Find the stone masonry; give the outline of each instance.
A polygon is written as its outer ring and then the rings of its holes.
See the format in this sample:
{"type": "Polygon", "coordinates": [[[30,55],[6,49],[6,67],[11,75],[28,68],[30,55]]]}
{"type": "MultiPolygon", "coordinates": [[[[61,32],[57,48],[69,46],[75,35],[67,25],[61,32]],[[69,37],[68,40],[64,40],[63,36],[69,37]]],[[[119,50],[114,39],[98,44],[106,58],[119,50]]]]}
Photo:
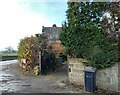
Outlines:
{"type": "MultiPolygon", "coordinates": [[[[97,88],[99,88],[111,90],[118,91],[118,63],[115,64],[111,67],[99,70],[97,70],[96,75],[96,84],[97,88]]],[[[80,85],[84,85],[84,73],[83,71],[85,66],[84,66],[82,62],[83,62],[83,59],[78,59],[76,58],[72,59],[74,58],[68,60],[69,66],[69,73],[68,71],[69,80],[72,84],[73,83],[80,85]]]]}
{"type": "Polygon", "coordinates": [[[99,70],[97,71],[96,76],[96,81],[98,88],[100,88],[112,90],[118,91],[118,64],[117,63],[115,64],[111,67],[105,69],[99,70]]]}
{"type": "Polygon", "coordinates": [[[79,85],[84,85],[84,74],[83,69],[84,71],[84,66],[81,62],[80,59],[70,59],[68,60],[69,66],[69,74],[68,72],[69,80],[70,82],[75,83],[79,85]]]}

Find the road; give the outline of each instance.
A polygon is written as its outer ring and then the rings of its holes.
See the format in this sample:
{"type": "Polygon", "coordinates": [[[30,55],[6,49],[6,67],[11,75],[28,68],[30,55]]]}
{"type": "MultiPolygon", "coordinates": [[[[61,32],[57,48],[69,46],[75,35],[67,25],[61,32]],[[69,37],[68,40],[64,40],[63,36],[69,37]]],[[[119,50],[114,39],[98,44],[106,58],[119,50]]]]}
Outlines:
{"type": "Polygon", "coordinates": [[[16,64],[17,62],[17,60],[11,60],[9,61],[0,61],[0,66],[12,64],[16,64]]]}
{"type": "Polygon", "coordinates": [[[69,85],[67,85],[63,82],[66,81],[68,80],[67,72],[67,68],[66,65],[61,69],[58,71],[53,72],[49,73],[48,74],[43,76],[39,75],[40,76],[30,75],[25,75],[21,70],[21,69],[17,63],[17,60],[14,60],[10,61],[6,61],[0,62],[0,91],[2,91],[2,93],[7,93],[11,92],[18,93],[74,93],[78,92],[79,93],[83,92],[83,89],[77,89],[69,85]]]}

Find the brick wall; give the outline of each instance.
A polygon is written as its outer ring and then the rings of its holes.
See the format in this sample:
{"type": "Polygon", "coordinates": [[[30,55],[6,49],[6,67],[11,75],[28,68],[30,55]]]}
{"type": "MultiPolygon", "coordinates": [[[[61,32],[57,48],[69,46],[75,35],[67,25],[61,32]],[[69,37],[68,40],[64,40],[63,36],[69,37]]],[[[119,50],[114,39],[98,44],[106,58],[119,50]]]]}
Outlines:
{"type": "MultiPolygon", "coordinates": [[[[99,88],[113,90],[118,91],[118,63],[115,64],[111,67],[105,69],[99,70],[97,70],[96,75],[96,86],[99,88]]],[[[70,82],[80,85],[84,85],[84,74],[83,69],[84,71],[84,66],[82,62],[83,62],[83,59],[79,59],[75,58],[74,59],[70,59],[68,60],[69,66],[69,73],[68,71],[69,80],[70,82]]]]}

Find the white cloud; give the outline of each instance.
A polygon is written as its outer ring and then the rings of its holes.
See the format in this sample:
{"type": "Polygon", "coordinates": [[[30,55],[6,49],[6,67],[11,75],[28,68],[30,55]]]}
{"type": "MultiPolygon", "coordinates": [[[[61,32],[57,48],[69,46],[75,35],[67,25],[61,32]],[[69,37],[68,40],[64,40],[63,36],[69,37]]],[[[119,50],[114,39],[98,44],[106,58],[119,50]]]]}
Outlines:
{"type": "Polygon", "coordinates": [[[24,36],[29,36],[36,33],[41,33],[42,28],[43,24],[45,26],[51,26],[51,22],[50,24],[49,19],[46,19],[46,17],[42,15],[34,14],[31,13],[26,11],[25,9],[20,6],[20,0],[0,0],[0,50],[8,46],[12,46],[15,49],[17,49],[17,46],[20,39],[26,37],[24,36]]]}

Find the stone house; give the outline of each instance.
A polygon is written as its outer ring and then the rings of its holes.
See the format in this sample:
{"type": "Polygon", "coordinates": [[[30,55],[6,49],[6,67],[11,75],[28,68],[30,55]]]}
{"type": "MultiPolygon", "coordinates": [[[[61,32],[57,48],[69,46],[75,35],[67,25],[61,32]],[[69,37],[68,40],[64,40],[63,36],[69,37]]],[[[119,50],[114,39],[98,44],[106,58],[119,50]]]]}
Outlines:
{"type": "Polygon", "coordinates": [[[53,27],[44,27],[43,25],[42,30],[42,34],[45,34],[46,35],[48,40],[53,41],[59,40],[59,38],[61,27],[57,27],[54,23],[53,27]]]}
{"type": "Polygon", "coordinates": [[[54,23],[52,27],[44,27],[43,25],[42,30],[42,35],[43,33],[46,37],[47,42],[48,40],[48,45],[52,45],[52,46],[56,52],[56,54],[59,55],[57,53],[59,53],[65,48],[61,45],[61,41],[59,40],[60,32],[62,28],[63,27],[57,27],[54,23]]]}

